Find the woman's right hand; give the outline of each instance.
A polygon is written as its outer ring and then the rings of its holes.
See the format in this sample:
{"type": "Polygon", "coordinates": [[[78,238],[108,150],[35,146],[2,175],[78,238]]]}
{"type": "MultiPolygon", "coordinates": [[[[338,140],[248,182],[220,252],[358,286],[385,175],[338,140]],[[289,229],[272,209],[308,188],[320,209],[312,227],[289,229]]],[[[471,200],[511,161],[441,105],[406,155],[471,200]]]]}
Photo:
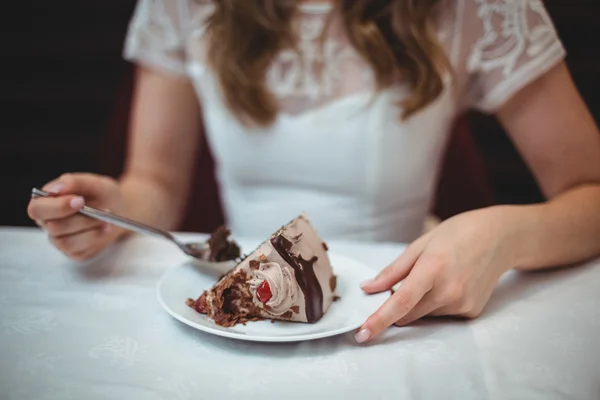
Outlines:
{"type": "Polygon", "coordinates": [[[85,216],[78,213],[84,204],[103,210],[113,212],[121,215],[125,214],[124,202],[118,182],[110,177],[85,173],[65,174],[45,185],[42,189],[54,195],[51,197],[44,197],[32,198],[28,206],[28,216],[48,232],[49,238],[54,246],[68,256],[76,260],[85,260],[92,258],[125,233],[125,230],[85,216]]]}

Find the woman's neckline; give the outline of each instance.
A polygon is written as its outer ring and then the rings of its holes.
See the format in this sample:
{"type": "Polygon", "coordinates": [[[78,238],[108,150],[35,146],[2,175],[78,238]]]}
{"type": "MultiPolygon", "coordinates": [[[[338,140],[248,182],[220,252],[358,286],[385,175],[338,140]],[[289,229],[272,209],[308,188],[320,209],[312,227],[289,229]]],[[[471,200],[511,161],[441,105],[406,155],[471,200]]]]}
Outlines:
{"type": "Polygon", "coordinates": [[[320,14],[330,12],[333,7],[333,3],[329,1],[319,1],[321,2],[299,3],[299,9],[303,12],[313,14],[320,14]]]}

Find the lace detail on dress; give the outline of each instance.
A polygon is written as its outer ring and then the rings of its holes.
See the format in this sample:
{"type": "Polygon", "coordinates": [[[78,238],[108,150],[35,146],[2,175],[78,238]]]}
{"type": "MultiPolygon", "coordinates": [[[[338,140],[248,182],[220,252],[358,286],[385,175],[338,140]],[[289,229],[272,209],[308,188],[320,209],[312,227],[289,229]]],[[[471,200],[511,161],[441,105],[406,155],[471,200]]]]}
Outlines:
{"type": "Polygon", "coordinates": [[[131,27],[133,33],[129,38],[131,46],[136,47],[143,47],[148,43],[160,43],[165,50],[174,50],[180,45],[181,41],[178,32],[178,30],[173,21],[173,17],[165,10],[165,2],[160,0],[142,0],[136,10],[135,17],[132,22],[131,27]]]}
{"type": "MultiPolygon", "coordinates": [[[[542,0],[445,0],[438,27],[439,38],[456,71],[454,85],[460,98],[458,108],[471,107],[493,112],[512,94],[550,68],[564,57],[564,50],[542,0]]],[[[267,85],[277,98],[282,114],[299,114],[312,109],[318,109],[356,94],[374,93],[375,83],[373,71],[348,41],[340,16],[333,9],[319,6],[318,10],[299,12],[293,24],[298,40],[298,52],[290,49],[281,51],[275,58],[266,75],[267,85]],[[327,29],[322,45],[320,40],[323,29],[327,29]]],[[[205,65],[204,17],[214,8],[211,0],[138,0],[135,14],[129,27],[124,58],[179,75],[187,75],[187,67],[205,65]]]]}
{"type": "Polygon", "coordinates": [[[267,83],[271,91],[278,97],[282,107],[282,111],[289,113],[299,113],[311,108],[316,108],[325,103],[355,93],[367,90],[372,86],[374,79],[370,70],[348,42],[335,18],[328,25],[327,14],[305,15],[299,15],[295,28],[298,42],[298,50],[284,49],[278,54],[267,73],[267,83]],[[320,44],[320,39],[323,29],[327,29],[325,39],[320,44]]]}
{"type": "Polygon", "coordinates": [[[181,35],[181,28],[179,18],[179,1],[167,2],[163,0],[139,0],[129,26],[125,44],[124,55],[126,59],[139,61],[163,70],[180,74],[185,74],[185,52],[181,35]]]}
{"type": "Polygon", "coordinates": [[[471,2],[465,21],[472,21],[465,28],[463,43],[468,53],[464,55],[466,73],[470,75],[473,86],[469,89],[472,105],[477,108],[487,111],[494,111],[512,94],[545,72],[564,57],[564,50],[551,19],[541,0],[466,0],[471,2]]]}
{"type": "Polygon", "coordinates": [[[468,67],[470,71],[477,70],[488,71],[501,67],[503,75],[507,76],[514,72],[523,56],[534,58],[538,56],[555,42],[556,36],[552,23],[541,0],[475,0],[479,5],[477,14],[482,19],[484,31],[475,44],[468,61],[468,67]],[[501,22],[495,21],[499,18],[501,22]]]}
{"type": "Polygon", "coordinates": [[[336,85],[340,83],[340,65],[347,61],[352,55],[348,48],[344,48],[335,40],[327,39],[321,49],[317,43],[320,32],[324,25],[322,21],[301,21],[299,32],[299,53],[290,49],[283,50],[278,56],[268,74],[268,81],[278,95],[282,97],[293,96],[305,96],[312,100],[316,100],[322,96],[333,96],[336,85]],[[318,65],[323,60],[323,68],[320,75],[318,65]]]}

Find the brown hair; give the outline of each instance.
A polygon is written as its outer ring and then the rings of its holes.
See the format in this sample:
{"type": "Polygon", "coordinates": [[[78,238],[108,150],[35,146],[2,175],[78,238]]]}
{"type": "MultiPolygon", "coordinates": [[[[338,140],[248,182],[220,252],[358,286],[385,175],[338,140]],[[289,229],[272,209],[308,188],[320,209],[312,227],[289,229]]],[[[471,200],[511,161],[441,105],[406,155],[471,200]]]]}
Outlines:
{"type": "MultiPolygon", "coordinates": [[[[434,101],[443,90],[442,69],[448,68],[448,63],[434,30],[435,8],[441,0],[335,0],[350,42],[373,69],[379,90],[401,79],[410,85],[411,93],[401,102],[402,118],[408,117],[434,101]]],[[[295,41],[290,23],[297,10],[296,0],[214,0],[217,5],[207,21],[209,38],[208,62],[217,75],[227,105],[240,120],[266,126],[276,118],[278,105],[274,95],[269,92],[265,77],[267,69],[279,50],[286,47],[295,48],[295,41]]]]}

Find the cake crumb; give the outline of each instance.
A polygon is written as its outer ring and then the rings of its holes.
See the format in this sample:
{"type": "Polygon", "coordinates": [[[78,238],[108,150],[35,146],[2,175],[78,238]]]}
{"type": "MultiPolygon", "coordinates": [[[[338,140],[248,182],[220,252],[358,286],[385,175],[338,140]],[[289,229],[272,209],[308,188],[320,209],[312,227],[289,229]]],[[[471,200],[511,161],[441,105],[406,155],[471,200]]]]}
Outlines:
{"type": "Polygon", "coordinates": [[[332,292],[334,292],[337,286],[337,277],[336,275],[332,275],[330,278],[329,283],[330,288],[332,292]]]}

